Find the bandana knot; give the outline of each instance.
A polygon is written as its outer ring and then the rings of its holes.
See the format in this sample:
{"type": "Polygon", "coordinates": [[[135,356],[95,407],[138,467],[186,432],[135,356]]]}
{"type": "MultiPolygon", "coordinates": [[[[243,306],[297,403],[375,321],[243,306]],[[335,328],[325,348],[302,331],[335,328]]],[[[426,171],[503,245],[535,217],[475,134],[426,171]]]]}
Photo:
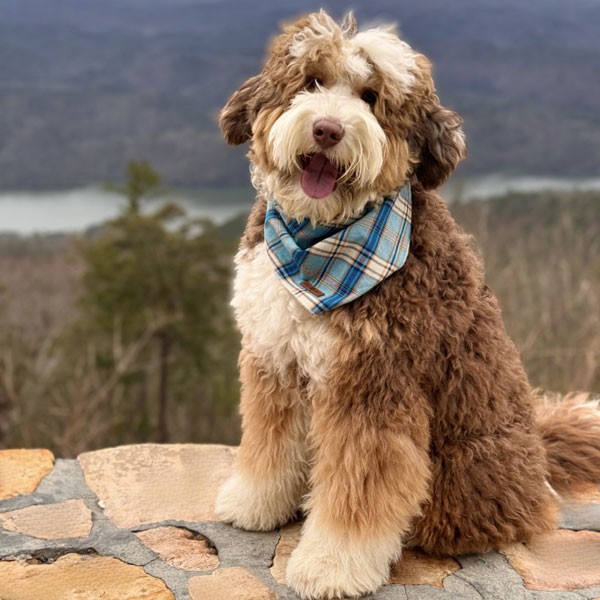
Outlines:
{"type": "Polygon", "coordinates": [[[411,191],[408,183],[392,196],[385,197],[381,205],[366,209],[362,216],[351,222],[340,226],[311,225],[308,218],[300,222],[286,216],[275,201],[268,200],[264,229],[268,255],[275,266],[275,271],[285,288],[311,313],[318,314],[350,302],[363,295],[403,266],[408,256],[411,224],[411,191]]]}

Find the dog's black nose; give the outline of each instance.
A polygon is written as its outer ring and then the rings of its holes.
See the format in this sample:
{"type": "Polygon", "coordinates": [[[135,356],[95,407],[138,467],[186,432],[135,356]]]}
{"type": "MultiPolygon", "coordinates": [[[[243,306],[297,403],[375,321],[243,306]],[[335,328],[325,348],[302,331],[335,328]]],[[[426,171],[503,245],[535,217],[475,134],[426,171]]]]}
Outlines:
{"type": "Polygon", "coordinates": [[[326,149],[334,146],[340,142],[344,136],[344,131],[340,123],[328,118],[323,118],[314,122],[313,127],[313,136],[315,140],[322,148],[326,149]]]}

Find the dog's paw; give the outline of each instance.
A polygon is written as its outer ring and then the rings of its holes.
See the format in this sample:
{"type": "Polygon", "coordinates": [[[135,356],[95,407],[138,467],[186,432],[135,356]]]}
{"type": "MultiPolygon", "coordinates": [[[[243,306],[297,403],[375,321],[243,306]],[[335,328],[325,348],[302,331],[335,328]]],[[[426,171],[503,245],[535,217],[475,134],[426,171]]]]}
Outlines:
{"type": "Polygon", "coordinates": [[[222,486],[217,495],[215,510],[220,520],[230,523],[239,528],[252,531],[267,531],[272,530],[286,523],[295,513],[298,505],[284,491],[274,484],[258,484],[248,476],[235,472],[222,486]]]}
{"type": "Polygon", "coordinates": [[[323,533],[317,534],[305,531],[302,539],[290,557],[286,572],[286,583],[305,600],[320,600],[347,597],[357,597],[373,592],[388,581],[390,560],[398,555],[399,547],[390,552],[392,548],[384,543],[384,549],[376,548],[368,541],[365,546],[357,541],[335,539],[323,533]]]}

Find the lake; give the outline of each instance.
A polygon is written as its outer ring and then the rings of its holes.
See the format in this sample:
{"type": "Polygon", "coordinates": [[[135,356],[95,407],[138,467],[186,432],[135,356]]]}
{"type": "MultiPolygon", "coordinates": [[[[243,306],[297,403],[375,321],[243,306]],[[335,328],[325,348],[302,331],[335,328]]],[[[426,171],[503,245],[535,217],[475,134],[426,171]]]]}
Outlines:
{"type": "MultiPolygon", "coordinates": [[[[59,232],[77,232],[117,216],[125,201],[121,196],[97,186],[63,191],[0,191],[0,231],[24,234],[59,232]]],[[[491,175],[483,177],[454,178],[441,189],[448,201],[491,198],[510,191],[529,192],[545,190],[600,190],[600,178],[574,180],[576,179],[541,177],[509,177],[501,175],[491,175]]],[[[249,210],[254,196],[251,187],[226,189],[212,188],[189,191],[174,191],[161,199],[145,202],[145,210],[152,210],[167,198],[182,204],[190,216],[209,218],[220,224],[241,213],[249,210]]]]}
{"type": "MultiPolygon", "coordinates": [[[[59,232],[77,232],[115,217],[126,204],[126,200],[122,196],[99,187],[88,187],[71,190],[55,191],[0,191],[0,231],[24,234],[59,232]]],[[[221,224],[250,208],[254,194],[251,188],[209,189],[189,191],[190,192],[175,191],[156,199],[143,201],[142,206],[145,213],[155,209],[166,200],[176,201],[193,217],[209,218],[221,224]]]]}

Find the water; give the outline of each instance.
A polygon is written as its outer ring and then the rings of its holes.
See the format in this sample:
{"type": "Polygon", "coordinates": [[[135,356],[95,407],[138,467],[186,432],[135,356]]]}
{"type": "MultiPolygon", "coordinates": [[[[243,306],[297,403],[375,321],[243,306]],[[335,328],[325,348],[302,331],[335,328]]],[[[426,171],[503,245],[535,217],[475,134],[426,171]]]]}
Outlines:
{"type": "Polygon", "coordinates": [[[600,191],[600,178],[574,179],[570,178],[529,176],[513,177],[508,177],[504,175],[489,175],[480,177],[465,178],[455,177],[442,187],[442,192],[448,201],[479,199],[484,199],[503,195],[509,192],[520,192],[524,193],[548,190],[569,192],[570,191],[600,191]]]}
{"type": "MultiPolygon", "coordinates": [[[[5,191],[0,193],[0,230],[23,234],[61,232],[78,232],[116,216],[124,203],[123,197],[95,186],[65,191],[17,192],[5,191]]],[[[563,178],[537,177],[509,177],[497,175],[474,178],[455,178],[443,187],[442,192],[449,201],[460,199],[487,198],[500,195],[510,191],[531,192],[545,190],[600,190],[600,178],[575,180],[563,178]]],[[[236,189],[208,189],[191,192],[174,192],[167,197],[181,204],[190,216],[208,218],[220,223],[249,210],[254,195],[250,188],[236,189]]],[[[156,208],[163,200],[155,200],[144,204],[146,211],[156,208]]]]}
{"type": "MultiPolygon", "coordinates": [[[[117,216],[126,203],[125,199],[121,196],[98,187],[88,187],[64,191],[10,191],[0,192],[0,232],[14,232],[22,234],[61,232],[78,232],[117,216]]],[[[210,218],[218,223],[222,223],[243,212],[249,210],[252,200],[252,191],[247,189],[237,190],[216,190],[210,189],[203,192],[175,192],[159,199],[143,201],[143,211],[151,211],[168,199],[176,202],[185,208],[189,216],[194,217],[210,218]]]]}

